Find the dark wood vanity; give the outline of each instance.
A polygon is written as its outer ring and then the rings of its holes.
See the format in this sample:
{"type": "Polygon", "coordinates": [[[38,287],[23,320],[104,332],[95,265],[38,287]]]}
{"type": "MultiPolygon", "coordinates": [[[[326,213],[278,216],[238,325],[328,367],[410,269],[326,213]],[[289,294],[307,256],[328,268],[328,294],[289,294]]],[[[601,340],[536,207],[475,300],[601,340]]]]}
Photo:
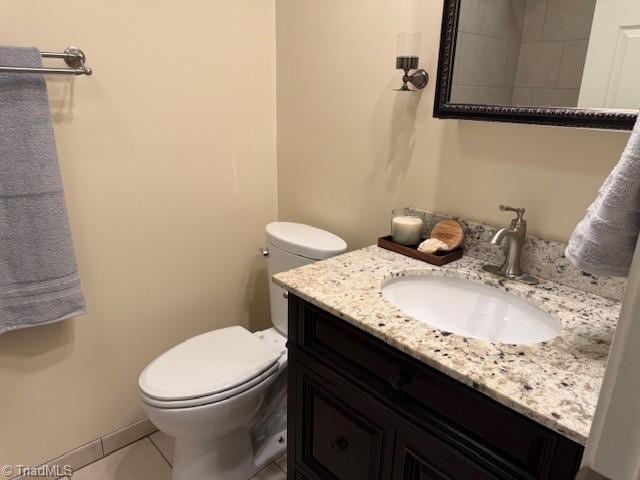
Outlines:
{"type": "Polygon", "coordinates": [[[579,467],[583,447],[491,399],[485,395],[424,364],[327,312],[290,294],[289,299],[288,480],[474,480],[497,479],[522,480],[545,479],[573,479],[579,467]]]}

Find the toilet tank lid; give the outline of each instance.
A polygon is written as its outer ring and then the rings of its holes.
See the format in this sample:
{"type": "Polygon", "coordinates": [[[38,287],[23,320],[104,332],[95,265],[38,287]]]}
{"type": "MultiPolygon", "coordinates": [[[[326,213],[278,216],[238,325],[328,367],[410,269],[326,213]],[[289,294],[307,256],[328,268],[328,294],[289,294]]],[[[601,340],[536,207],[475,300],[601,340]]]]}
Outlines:
{"type": "Polygon", "coordinates": [[[290,253],[312,259],[319,260],[328,258],[345,252],[347,248],[346,242],[339,237],[329,232],[308,225],[288,222],[272,222],[266,226],[266,234],[267,242],[290,253]]]}

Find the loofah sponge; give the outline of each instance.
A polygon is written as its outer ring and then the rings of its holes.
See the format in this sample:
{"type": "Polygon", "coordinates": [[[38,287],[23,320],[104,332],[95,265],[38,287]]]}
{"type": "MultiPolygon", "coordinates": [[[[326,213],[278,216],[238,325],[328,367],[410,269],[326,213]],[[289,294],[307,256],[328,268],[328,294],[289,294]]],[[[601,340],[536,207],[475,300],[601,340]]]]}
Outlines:
{"type": "Polygon", "coordinates": [[[426,253],[433,253],[439,250],[448,250],[448,245],[444,242],[436,238],[431,238],[422,242],[418,247],[418,251],[426,253]]]}

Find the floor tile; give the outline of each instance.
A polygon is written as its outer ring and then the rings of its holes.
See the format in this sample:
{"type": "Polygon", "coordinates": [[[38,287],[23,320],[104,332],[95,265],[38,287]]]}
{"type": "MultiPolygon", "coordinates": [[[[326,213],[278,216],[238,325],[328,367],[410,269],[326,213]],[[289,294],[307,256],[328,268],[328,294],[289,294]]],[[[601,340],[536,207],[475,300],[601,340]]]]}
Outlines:
{"type": "Polygon", "coordinates": [[[277,460],[276,461],[275,463],[285,472],[287,472],[287,455],[285,454],[277,460]]]}
{"type": "Polygon", "coordinates": [[[270,465],[257,474],[252,480],[286,480],[286,475],[279,467],[274,464],[270,464],[270,465]]]}
{"type": "Polygon", "coordinates": [[[100,460],[73,473],[73,480],[139,480],[143,479],[164,480],[170,480],[171,474],[170,467],[147,437],[129,446],[115,452],[100,460]]]}
{"type": "Polygon", "coordinates": [[[173,465],[174,443],[174,439],[170,436],[163,432],[159,431],[149,437],[169,464],[173,465]]]}

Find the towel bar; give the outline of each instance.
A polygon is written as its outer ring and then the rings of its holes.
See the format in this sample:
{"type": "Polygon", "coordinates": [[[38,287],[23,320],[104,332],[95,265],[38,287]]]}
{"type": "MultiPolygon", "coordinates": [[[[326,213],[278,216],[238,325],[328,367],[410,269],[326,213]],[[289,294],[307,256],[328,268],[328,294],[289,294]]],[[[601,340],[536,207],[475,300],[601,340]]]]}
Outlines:
{"type": "Polygon", "coordinates": [[[59,58],[64,59],[65,63],[72,68],[54,68],[42,67],[38,68],[24,67],[0,66],[0,73],[32,73],[55,74],[78,75],[92,75],[92,69],[85,65],[86,58],[84,52],[80,49],[74,46],[66,48],[63,53],[49,52],[41,52],[42,58],[59,58]]]}

